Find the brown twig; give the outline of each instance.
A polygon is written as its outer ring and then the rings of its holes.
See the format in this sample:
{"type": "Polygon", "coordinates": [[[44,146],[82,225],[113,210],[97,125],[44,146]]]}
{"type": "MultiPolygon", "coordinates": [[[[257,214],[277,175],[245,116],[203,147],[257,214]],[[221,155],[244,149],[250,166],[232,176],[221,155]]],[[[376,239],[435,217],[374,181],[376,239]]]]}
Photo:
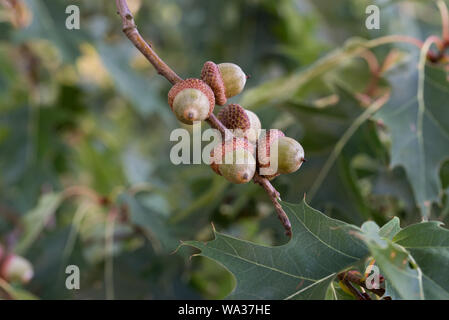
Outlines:
{"type": "Polygon", "coordinates": [[[371,97],[374,95],[378,87],[378,85],[380,78],[381,67],[376,56],[372,51],[368,50],[366,50],[360,55],[367,63],[370,70],[372,76],[367,88],[365,92],[365,94],[371,97]]]}
{"type": "Polygon", "coordinates": [[[438,0],[437,5],[441,15],[442,27],[442,39],[434,35],[429,37],[427,41],[431,41],[436,44],[438,50],[437,54],[431,51],[428,51],[427,56],[430,61],[434,63],[440,62],[444,60],[447,61],[449,58],[445,52],[449,47],[449,14],[447,6],[444,1],[438,0]]]}
{"type": "Polygon", "coordinates": [[[276,210],[277,215],[283,226],[286,231],[287,236],[291,237],[291,224],[288,217],[280,204],[278,200],[280,200],[280,195],[278,191],[273,187],[269,180],[260,175],[256,172],[253,179],[254,183],[258,184],[266,191],[270,198],[276,210]]]}
{"type": "Polygon", "coordinates": [[[438,0],[437,5],[441,14],[442,26],[442,34],[443,42],[447,45],[449,45],[449,15],[447,6],[444,1],[439,1],[438,0]]]}
{"type": "MultiPolygon", "coordinates": [[[[132,14],[128,7],[126,0],[116,0],[116,2],[118,13],[122,19],[123,27],[123,31],[128,38],[153,66],[159,74],[165,77],[170,83],[175,84],[182,80],[156,53],[152,48],[151,45],[146,42],[139,33],[132,14]]],[[[278,201],[279,194],[267,179],[257,174],[253,178],[254,183],[260,184],[267,193],[275,207],[278,216],[282,223],[287,235],[291,237],[291,225],[287,216],[278,201]]],[[[229,137],[228,129],[218,120],[214,114],[213,114],[206,120],[212,127],[220,131],[221,134],[225,137],[229,137]]]]}
{"type": "Polygon", "coordinates": [[[170,83],[175,84],[178,82],[182,81],[182,78],[177,75],[156,53],[152,48],[150,44],[145,41],[139,33],[132,14],[128,7],[126,0],[116,0],[117,10],[118,8],[118,13],[122,19],[123,27],[123,31],[125,34],[136,47],[147,59],[151,63],[158,73],[166,78],[170,83]]]}

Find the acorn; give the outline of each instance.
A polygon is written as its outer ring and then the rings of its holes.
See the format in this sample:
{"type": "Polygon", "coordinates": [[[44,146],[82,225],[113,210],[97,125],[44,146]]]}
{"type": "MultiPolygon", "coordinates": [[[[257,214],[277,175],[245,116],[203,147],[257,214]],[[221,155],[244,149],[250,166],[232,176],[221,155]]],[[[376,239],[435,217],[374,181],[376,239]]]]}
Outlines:
{"type": "Polygon", "coordinates": [[[304,155],[304,150],[300,143],[293,139],[289,137],[280,137],[278,140],[278,173],[283,174],[287,174],[295,172],[301,167],[305,160],[304,155]]]}
{"type": "Polygon", "coordinates": [[[220,71],[217,65],[213,61],[209,61],[204,64],[201,74],[201,79],[207,84],[208,84],[213,91],[215,96],[215,103],[221,106],[226,104],[227,100],[224,82],[220,71]]]}
{"type": "Polygon", "coordinates": [[[0,278],[2,278],[8,282],[15,282],[19,283],[24,284],[28,283],[32,278],[34,274],[33,268],[30,262],[24,258],[20,256],[13,254],[7,254],[4,249],[0,245],[0,259],[1,263],[0,268],[0,278]],[[6,257],[2,256],[6,254],[6,257]]]}
{"type": "Polygon", "coordinates": [[[234,137],[233,138],[218,145],[211,151],[210,158],[211,162],[210,166],[217,174],[221,175],[229,181],[236,184],[242,184],[251,181],[255,173],[256,167],[256,161],[253,155],[255,151],[254,146],[245,139],[234,137]]]}
{"type": "Polygon", "coordinates": [[[228,99],[239,94],[242,92],[245,86],[247,78],[246,74],[243,71],[238,65],[231,63],[222,63],[217,65],[220,71],[224,84],[226,96],[228,99]]]}
{"type": "Polygon", "coordinates": [[[275,129],[271,129],[262,134],[258,141],[257,148],[257,160],[258,158],[260,168],[269,168],[271,164],[270,161],[271,151],[277,149],[277,171],[264,176],[271,180],[281,174],[293,173],[299,169],[304,161],[304,151],[300,143],[293,139],[285,136],[285,135],[282,131],[275,129]]]}
{"type": "Polygon", "coordinates": [[[234,135],[241,138],[245,138],[252,143],[256,143],[259,137],[261,129],[261,123],[257,115],[253,112],[245,109],[237,104],[230,104],[225,107],[218,113],[217,117],[223,124],[226,128],[234,130],[234,135]]]}
{"type": "Polygon", "coordinates": [[[168,93],[168,102],[171,108],[178,120],[186,124],[193,124],[194,121],[202,121],[207,119],[213,111],[215,104],[215,99],[213,91],[206,83],[199,79],[186,79],[175,84],[168,93]]]}

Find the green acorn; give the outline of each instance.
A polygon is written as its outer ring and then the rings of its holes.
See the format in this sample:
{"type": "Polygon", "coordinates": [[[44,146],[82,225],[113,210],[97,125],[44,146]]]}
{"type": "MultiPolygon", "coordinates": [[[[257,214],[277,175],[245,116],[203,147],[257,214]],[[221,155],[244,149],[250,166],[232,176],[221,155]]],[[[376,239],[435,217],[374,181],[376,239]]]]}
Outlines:
{"type": "Polygon", "coordinates": [[[168,94],[168,102],[171,108],[178,120],[186,124],[191,124],[195,121],[202,121],[207,119],[213,111],[215,104],[215,99],[213,91],[206,83],[199,79],[186,79],[186,80],[179,82],[172,87],[168,94]]]}
{"type": "Polygon", "coordinates": [[[228,99],[239,94],[242,92],[245,86],[247,78],[246,74],[243,71],[238,65],[231,63],[222,63],[217,65],[219,69],[224,83],[226,96],[228,99]]]}
{"type": "Polygon", "coordinates": [[[271,129],[262,134],[258,141],[257,148],[257,157],[260,168],[270,168],[271,164],[270,159],[272,157],[277,160],[277,168],[276,172],[264,175],[271,180],[281,174],[285,174],[292,173],[298,170],[305,161],[304,154],[304,150],[300,143],[293,139],[285,136],[282,131],[275,129],[271,129]],[[277,150],[277,154],[272,154],[273,150],[277,150]]]}
{"type": "Polygon", "coordinates": [[[304,155],[304,150],[300,143],[293,139],[288,137],[280,137],[278,140],[278,173],[283,174],[287,174],[295,172],[299,169],[305,160],[304,155]]]}
{"type": "Polygon", "coordinates": [[[255,173],[256,167],[256,161],[253,156],[254,152],[254,146],[245,139],[238,138],[234,137],[234,138],[215,147],[212,151],[210,157],[211,162],[210,166],[217,174],[221,175],[231,182],[237,184],[242,184],[251,181],[255,173]]]}

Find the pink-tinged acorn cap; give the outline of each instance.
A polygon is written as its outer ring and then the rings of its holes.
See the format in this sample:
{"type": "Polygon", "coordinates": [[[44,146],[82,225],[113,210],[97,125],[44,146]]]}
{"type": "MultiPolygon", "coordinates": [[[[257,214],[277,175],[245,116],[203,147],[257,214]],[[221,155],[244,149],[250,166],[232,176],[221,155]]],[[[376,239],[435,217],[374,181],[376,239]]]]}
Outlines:
{"type": "Polygon", "coordinates": [[[244,108],[237,104],[231,104],[221,109],[217,116],[219,120],[223,123],[223,125],[229,129],[237,129],[246,130],[250,128],[251,124],[250,119],[244,108]]]}
{"type": "Polygon", "coordinates": [[[215,97],[216,104],[221,106],[226,104],[227,100],[225,88],[223,79],[220,71],[217,65],[213,61],[208,61],[203,66],[201,74],[201,78],[205,83],[209,85],[214,93],[215,97]]]}
{"type": "Polygon", "coordinates": [[[270,129],[260,136],[258,141],[257,150],[257,159],[260,167],[270,167],[270,162],[269,162],[272,143],[281,137],[284,137],[285,135],[283,132],[277,129],[270,129]]]}

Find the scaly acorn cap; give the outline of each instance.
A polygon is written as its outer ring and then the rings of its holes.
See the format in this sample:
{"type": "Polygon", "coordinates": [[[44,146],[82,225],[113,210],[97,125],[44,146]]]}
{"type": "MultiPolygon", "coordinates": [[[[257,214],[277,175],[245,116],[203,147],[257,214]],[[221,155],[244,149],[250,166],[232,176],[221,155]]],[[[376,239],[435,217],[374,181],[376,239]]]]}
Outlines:
{"type": "Polygon", "coordinates": [[[211,61],[207,61],[204,65],[201,72],[201,79],[207,84],[208,84],[214,93],[216,105],[217,104],[221,106],[226,104],[227,100],[224,82],[220,71],[218,67],[215,63],[211,61]]]}
{"type": "Polygon", "coordinates": [[[222,63],[217,65],[220,71],[224,84],[227,99],[239,94],[242,92],[245,86],[247,78],[246,74],[243,71],[238,65],[231,63],[222,63]]]}
{"type": "Polygon", "coordinates": [[[172,110],[180,121],[187,124],[191,124],[195,121],[201,121],[207,119],[213,111],[215,104],[215,99],[213,91],[206,83],[199,79],[186,79],[175,84],[170,90],[168,94],[168,102],[172,110]]]}
{"type": "Polygon", "coordinates": [[[214,172],[224,177],[231,182],[238,184],[246,183],[252,180],[256,169],[256,161],[253,155],[255,151],[254,146],[245,139],[233,137],[232,139],[221,143],[222,144],[216,146],[211,152],[210,156],[211,162],[210,166],[214,172]],[[232,156],[230,164],[227,161],[229,156],[232,156]]]}
{"type": "Polygon", "coordinates": [[[245,109],[237,104],[231,104],[221,109],[217,116],[219,120],[223,123],[223,125],[229,129],[234,129],[234,135],[241,138],[246,138],[252,143],[256,143],[260,133],[261,125],[260,121],[256,114],[251,111],[245,109]],[[236,131],[236,129],[240,129],[242,131],[236,131]]]}
{"type": "Polygon", "coordinates": [[[270,129],[261,134],[257,142],[257,160],[260,167],[265,168],[270,167],[270,159],[271,145],[281,137],[284,137],[285,135],[283,132],[277,129],[270,129]]]}

